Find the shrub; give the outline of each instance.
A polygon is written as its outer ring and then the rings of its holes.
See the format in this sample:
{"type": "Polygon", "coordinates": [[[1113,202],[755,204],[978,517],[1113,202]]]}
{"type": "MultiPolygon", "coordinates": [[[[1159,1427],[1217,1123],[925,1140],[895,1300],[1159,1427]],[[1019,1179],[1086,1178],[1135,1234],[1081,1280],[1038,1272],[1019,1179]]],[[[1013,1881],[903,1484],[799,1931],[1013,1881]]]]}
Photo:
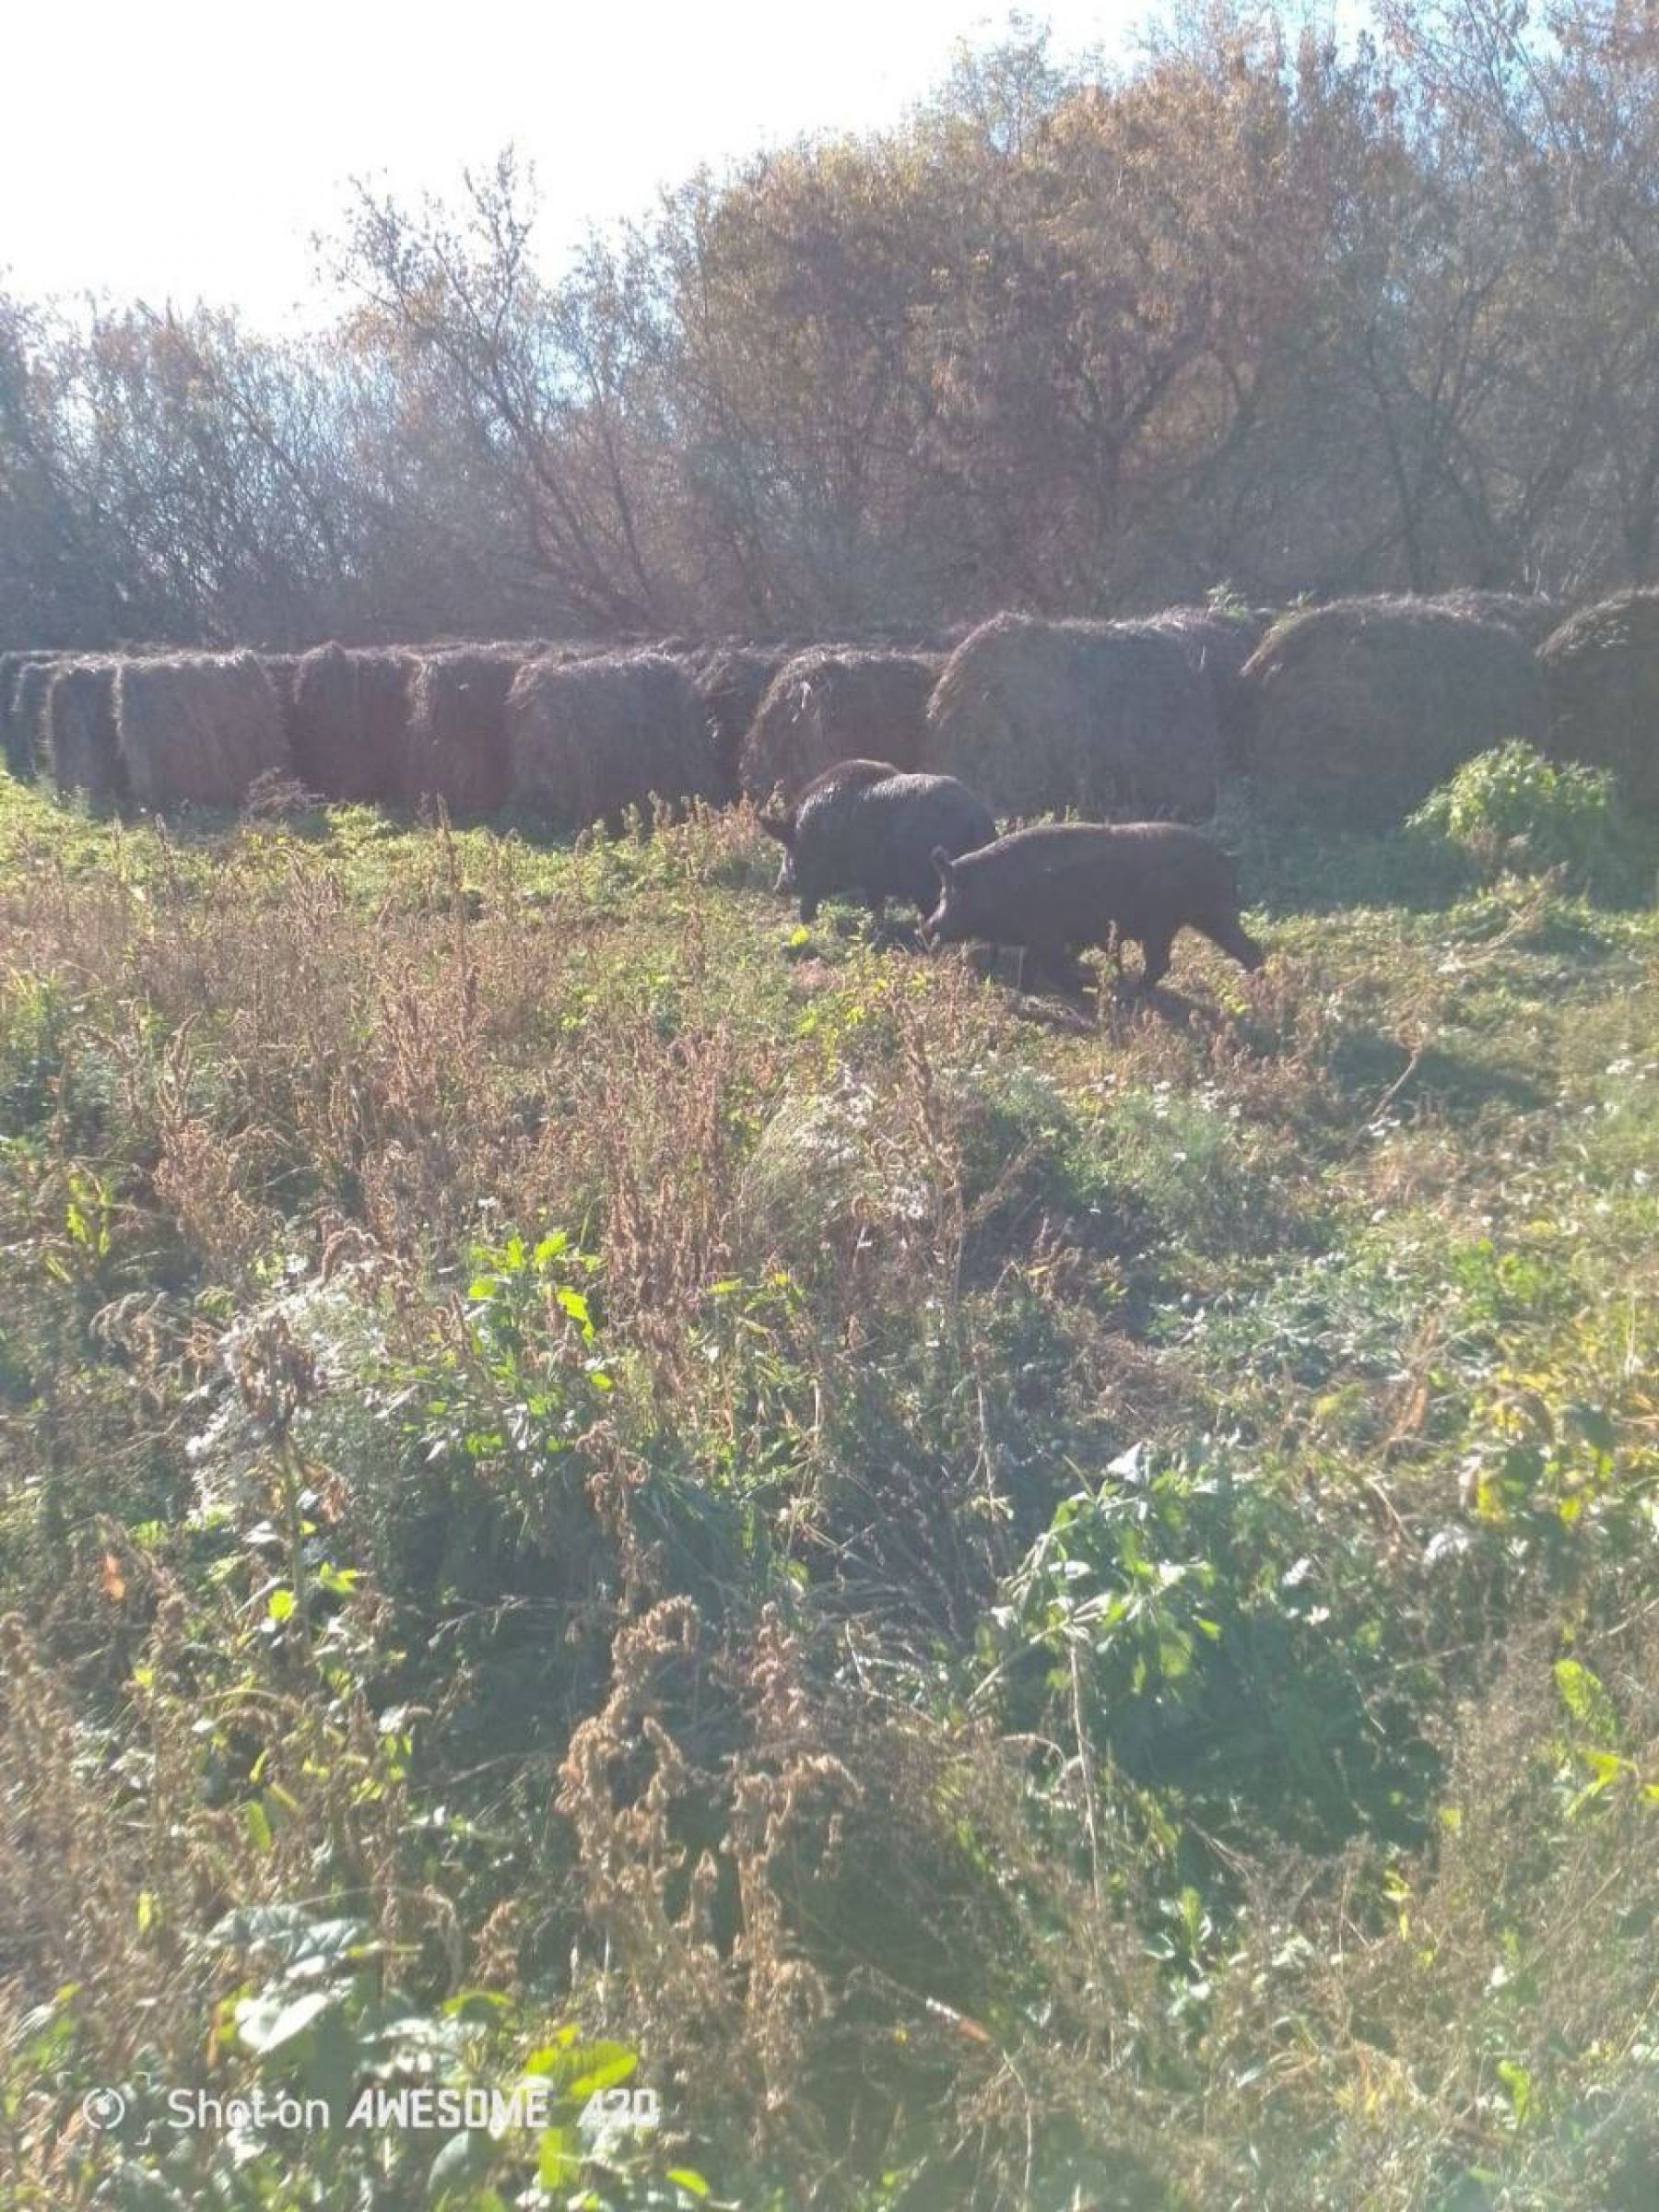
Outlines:
{"type": "Polygon", "coordinates": [[[1619,816],[1616,781],[1610,771],[1550,761],[1527,743],[1513,739],[1466,762],[1432,793],[1409,820],[1411,829],[1462,849],[1487,873],[1541,873],[1560,866],[1580,885],[1605,884],[1624,875],[1629,861],[1619,816]]]}
{"type": "Polygon", "coordinates": [[[1248,1467],[1202,1447],[1161,1456],[1140,1445],[1113,1461],[1102,1478],[1065,1498],[1006,1585],[985,1646],[1006,1675],[1017,1717],[1061,1732],[1082,1728],[1128,1777],[1177,1790],[1215,1815],[1255,1802],[1280,1832],[1327,1844],[1357,1826],[1411,1833],[1432,1763],[1411,1695],[1425,1619],[1384,1583],[1376,1546],[1270,1469],[1248,1467]],[[1034,1710],[1026,1706],[1037,1672],[1044,1685],[1034,1710]]]}

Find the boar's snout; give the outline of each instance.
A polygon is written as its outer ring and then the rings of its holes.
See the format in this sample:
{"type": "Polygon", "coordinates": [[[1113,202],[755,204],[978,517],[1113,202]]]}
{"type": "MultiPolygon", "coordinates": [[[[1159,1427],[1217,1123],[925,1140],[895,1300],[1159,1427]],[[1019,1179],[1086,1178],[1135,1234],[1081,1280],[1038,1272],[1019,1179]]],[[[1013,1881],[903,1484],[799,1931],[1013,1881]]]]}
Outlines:
{"type": "Polygon", "coordinates": [[[941,942],[952,940],[965,934],[961,924],[961,900],[959,894],[955,860],[945,847],[934,848],[930,860],[939,877],[940,896],[933,912],[920,925],[919,935],[923,945],[931,951],[941,942]]]}

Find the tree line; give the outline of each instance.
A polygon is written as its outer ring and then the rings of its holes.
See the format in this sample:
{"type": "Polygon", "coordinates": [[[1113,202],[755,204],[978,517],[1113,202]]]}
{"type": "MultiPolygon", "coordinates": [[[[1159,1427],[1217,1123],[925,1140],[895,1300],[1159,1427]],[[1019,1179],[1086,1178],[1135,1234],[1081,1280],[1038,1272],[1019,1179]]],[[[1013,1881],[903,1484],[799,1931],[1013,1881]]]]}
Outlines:
{"type": "Polygon", "coordinates": [[[535,181],[510,150],[453,203],[411,206],[359,186],[324,253],[342,303],[330,325],[300,339],[260,335],[231,308],[100,307],[79,317],[0,292],[0,643],[370,641],[439,634],[823,632],[968,620],[1006,605],[1083,615],[1168,604],[1224,580],[1252,599],[1472,583],[1579,592],[1653,578],[1659,527],[1659,22],[1639,0],[1570,0],[1543,18],[1519,0],[1385,0],[1357,39],[1228,5],[1168,19],[1116,73],[1065,59],[1028,26],[960,58],[935,97],[888,133],[809,143],[688,182],[554,272],[538,254],[535,181]]]}

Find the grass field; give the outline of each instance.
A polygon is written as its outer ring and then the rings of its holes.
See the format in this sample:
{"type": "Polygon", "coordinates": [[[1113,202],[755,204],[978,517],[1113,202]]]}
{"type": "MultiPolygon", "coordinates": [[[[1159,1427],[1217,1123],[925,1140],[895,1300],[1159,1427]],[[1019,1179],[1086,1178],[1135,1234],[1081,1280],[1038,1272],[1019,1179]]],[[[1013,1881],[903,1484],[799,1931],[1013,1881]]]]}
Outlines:
{"type": "Polygon", "coordinates": [[[776,855],[740,812],[567,852],[509,835],[394,826],[363,810],[163,836],[86,820],[9,786],[0,812],[0,2198],[21,2212],[510,2206],[1650,2207],[1659,2189],[1659,923],[1637,893],[1588,902],[1563,877],[1486,873],[1425,839],[1333,841],[1232,826],[1263,974],[1182,938],[1163,1005],[1023,999],[1006,966],[878,945],[850,908],[803,930],[768,888],[776,855]],[[508,2087],[529,2077],[553,2108],[536,2130],[350,2124],[364,2083],[508,2087]],[[331,2122],[174,2125],[170,2089],[322,2099],[331,2122]],[[94,2084],[120,2088],[126,2116],[100,2130],[78,2108],[94,2084]]]}

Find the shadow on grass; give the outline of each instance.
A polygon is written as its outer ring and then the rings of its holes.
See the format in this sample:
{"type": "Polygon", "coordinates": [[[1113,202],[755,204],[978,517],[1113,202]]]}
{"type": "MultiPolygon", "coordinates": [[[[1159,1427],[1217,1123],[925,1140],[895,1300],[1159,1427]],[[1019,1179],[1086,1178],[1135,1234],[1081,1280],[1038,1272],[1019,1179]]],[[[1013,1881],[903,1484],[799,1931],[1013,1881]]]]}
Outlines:
{"type": "MultiPolygon", "coordinates": [[[[1273,919],[1363,908],[1387,908],[1419,913],[1444,912],[1476,895],[1492,880],[1472,855],[1443,839],[1402,826],[1389,831],[1369,833],[1309,822],[1265,821],[1239,808],[1222,812],[1210,831],[1234,858],[1245,904],[1273,919]]],[[[1597,911],[1624,913],[1652,904],[1659,859],[1659,834],[1632,830],[1628,850],[1589,882],[1563,885],[1564,893],[1597,911]]]]}
{"type": "Polygon", "coordinates": [[[1551,1101],[1550,1090],[1522,1068],[1487,1061],[1438,1045],[1427,1047],[1413,1059],[1394,1038],[1373,1030],[1350,1032],[1339,1041],[1332,1059],[1332,1073],[1345,1092],[1387,1100],[1392,1111],[1407,1115],[1431,1103],[1459,1118],[1473,1114],[1485,1105],[1500,1104],[1520,1112],[1536,1111],[1551,1101]]]}

